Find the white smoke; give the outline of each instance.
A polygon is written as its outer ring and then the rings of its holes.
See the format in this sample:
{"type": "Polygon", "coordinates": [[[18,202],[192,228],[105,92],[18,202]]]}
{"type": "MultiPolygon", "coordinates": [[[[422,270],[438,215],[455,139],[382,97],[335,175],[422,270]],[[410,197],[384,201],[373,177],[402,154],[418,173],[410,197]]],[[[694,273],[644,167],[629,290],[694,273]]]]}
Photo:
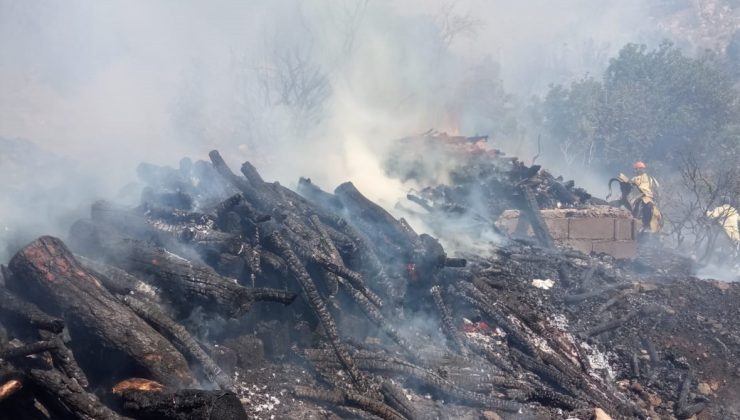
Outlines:
{"type": "MultiPolygon", "coordinates": [[[[0,137],[26,139],[57,156],[43,168],[28,172],[22,181],[31,186],[43,185],[52,166],[56,182],[65,186],[65,200],[86,203],[96,196],[118,196],[120,187],[133,180],[136,164],[142,160],[173,165],[184,155],[202,159],[210,149],[219,148],[231,164],[250,159],[266,178],[292,186],[302,174],[328,190],[349,179],[370,198],[389,207],[408,187],[383,176],[380,162],[392,140],[432,128],[471,134],[489,134],[506,151],[532,157],[536,136],[516,114],[530,95],[541,93],[551,83],[561,83],[587,72],[600,73],[614,53],[626,42],[654,42],[664,34],[652,28],[656,2],[575,0],[567,3],[538,0],[524,2],[471,0],[454,2],[438,0],[389,1],[337,0],[212,1],[72,0],[61,2],[0,0],[0,137]]],[[[31,201],[19,198],[28,188],[1,196],[0,226],[51,224],[71,208],[42,195],[31,201]]],[[[0,174],[15,170],[5,165],[0,174]]]]}

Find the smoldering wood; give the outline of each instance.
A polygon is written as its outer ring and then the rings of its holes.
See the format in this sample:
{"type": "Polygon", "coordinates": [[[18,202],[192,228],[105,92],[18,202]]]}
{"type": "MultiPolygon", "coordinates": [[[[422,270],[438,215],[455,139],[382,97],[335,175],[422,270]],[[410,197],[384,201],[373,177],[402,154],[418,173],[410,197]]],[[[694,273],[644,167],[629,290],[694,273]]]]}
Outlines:
{"type": "Polygon", "coordinates": [[[184,300],[180,303],[187,308],[194,302],[204,304],[212,310],[227,316],[236,318],[249,311],[254,303],[258,301],[271,301],[289,305],[295,297],[295,293],[271,289],[252,289],[241,286],[235,280],[222,277],[208,266],[193,263],[161,248],[153,248],[140,243],[127,242],[128,247],[120,251],[126,255],[126,259],[122,263],[125,268],[151,276],[156,285],[160,288],[167,291],[170,296],[176,296],[180,294],[184,300]]]}
{"type": "Polygon", "coordinates": [[[371,413],[385,420],[405,420],[402,415],[390,407],[381,402],[368,398],[356,393],[336,389],[332,391],[318,389],[301,386],[294,386],[293,391],[294,395],[299,398],[305,398],[336,405],[351,405],[371,413]]]}
{"type": "Polygon", "coordinates": [[[347,280],[352,286],[358,290],[370,301],[378,307],[382,307],[383,303],[379,296],[367,287],[366,282],[360,274],[345,267],[341,260],[336,261],[330,256],[320,252],[315,247],[287,231],[285,232],[290,239],[297,254],[303,258],[311,262],[319,265],[331,273],[347,280]]]}
{"type": "Polygon", "coordinates": [[[367,224],[377,226],[374,232],[364,232],[368,234],[375,233],[382,235],[387,235],[387,239],[383,238],[384,241],[390,241],[408,253],[413,247],[413,243],[414,239],[413,235],[406,231],[398,221],[384,209],[366,198],[350,181],[342,184],[335,189],[335,194],[346,208],[348,208],[353,216],[367,224]]]}
{"type": "Polygon", "coordinates": [[[635,310],[623,316],[614,320],[606,321],[602,323],[597,325],[585,332],[581,333],[581,337],[590,337],[599,335],[605,332],[613,330],[619,327],[633,318],[638,315],[641,311],[635,310]]]}
{"type": "Polygon", "coordinates": [[[421,419],[414,406],[407,399],[402,389],[388,380],[385,380],[380,387],[386,404],[397,411],[409,420],[421,419]]]}
{"type": "Polygon", "coordinates": [[[13,378],[8,380],[6,379],[2,379],[6,382],[0,384],[0,403],[5,400],[13,396],[16,392],[20,390],[23,386],[22,382],[18,379],[13,378]]]}
{"type": "MultiPolygon", "coordinates": [[[[371,358],[357,358],[356,363],[364,369],[389,372],[400,374],[408,378],[412,378],[437,392],[471,404],[498,409],[504,411],[516,412],[521,408],[520,404],[469,391],[460,387],[456,384],[425,368],[394,358],[390,357],[382,360],[371,358]]],[[[307,353],[307,356],[316,362],[331,365],[335,360],[329,359],[320,353],[307,353]]]]}
{"type": "Polygon", "coordinates": [[[9,360],[43,352],[57,348],[56,347],[56,343],[49,341],[39,341],[37,342],[16,347],[7,347],[0,350],[0,359],[9,360]]]}
{"type": "Polygon", "coordinates": [[[35,305],[21,298],[11,291],[0,285],[0,315],[11,316],[17,317],[28,323],[33,327],[42,329],[57,333],[61,332],[64,327],[64,322],[62,319],[50,316],[44,312],[35,305]]]}
{"type": "Polygon", "coordinates": [[[382,418],[370,413],[357,408],[344,405],[338,405],[331,408],[334,413],[340,416],[340,418],[344,418],[356,420],[382,420],[382,418]]]}
{"type": "Polygon", "coordinates": [[[416,358],[417,356],[412,345],[405,339],[401,335],[385,318],[375,305],[374,305],[359,291],[355,289],[345,282],[340,279],[339,283],[350,298],[354,302],[358,305],[366,316],[384,333],[389,337],[412,358],[416,358]]]}
{"type": "Polygon", "coordinates": [[[206,218],[205,223],[181,222],[173,224],[166,219],[148,219],[144,214],[132,209],[103,200],[99,200],[92,205],[91,214],[93,220],[109,224],[120,231],[125,231],[127,236],[150,240],[154,243],[161,246],[179,242],[190,244],[200,249],[207,250],[211,249],[221,252],[239,253],[242,239],[239,235],[235,235],[213,229],[213,223],[206,218]]]}
{"type": "Polygon", "coordinates": [[[443,330],[450,342],[454,344],[456,348],[463,356],[467,356],[468,353],[458,329],[455,325],[450,312],[443,299],[441,288],[438,286],[433,286],[430,290],[442,323],[443,330]]]}
{"type": "Polygon", "coordinates": [[[233,384],[230,379],[204,350],[188,331],[181,325],[177,323],[163,311],[153,304],[139,300],[132,296],[123,296],[122,299],[134,312],[145,320],[161,333],[170,339],[182,352],[198,362],[202,367],[209,379],[217,384],[222,390],[229,390],[233,388],[233,384]]]}
{"type": "Polygon", "coordinates": [[[56,334],[40,329],[39,334],[41,338],[55,344],[54,348],[48,350],[52,359],[54,366],[64,374],[71,378],[76,380],[83,388],[87,388],[89,384],[88,379],[85,373],[78,364],[72,351],[65,344],[61,334],[56,334]]]}
{"type": "Polygon", "coordinates": [[[13,273],[11,287],[20,294],[52,312],[61,312],[73,338],[79,334],[91,336],[101,348],[113,349],[126,355],[155,379],[164,383],[179,385],[193,383],[193,378],[183,356],[163,337],[137,316],[104,288],[101,281],[77,262],[62,241],[56,238],[44,236],[31,243],[14,256],[9,266],[13,273]]]}
{"type": "Polygon", "coordinates": [[[95,395],[87,392],[75,381],[55,369],[43,369],[31,368],[27,373],[29,380],[33,387],[38,390],[39,396],[46,404],[56,407],[56,410],[63,413],[68,412],[75,418],[90,420],[102,419],[121,420],[126,419],[102,404],[95,395]]]}
{"type": "Polygon", "coordinates": [[[546,248],[553,248],[553,240],[541,214],[540,209],[535,196],[530,187],[523,185],[520,188],[522,196],[522,210],[526,213],[536,237],[541,245],[546,248]]]}
{"type": "Polygon", "coordinates": [[[564,298],[564,302],[571,304],[580,302],[594,297],[598,297],[610,292],[614,291],[623,290],[632,287],[632,284],[628,283],[619,284],[611,285],[587,292],[576,294],[566,295],[564,298]]]}
{"type": "Polygon", "coordinates": [[[228,317],[238,317],[249,311],[256,301],[272,301],[284,304],[290,304],[295,297],[295,293],[270,289],[252,289],[239,285],[236,280],[223,277],[210,267],[202,264],[195,263],[162,248],[157,248],[138,240],[114,238],[115,233],[98,224],[80,221],[73,226],[72,235],[76,241],[86,244],[86,248],[93,252],[102,250],[104,255],[109,255],[112,263],[125,270],[141,274],[154,285],[165,292],[175,304],[184,309],[191,308],[194,303],[203,305],[208,309],[228,317]]]}
{"type": "Polygon", "coordinates": [[[349,374],[353,382],[361,389],[366,389],[367,386],[361,373],[354,364],[349,354],[340,340],[335,321],[327,309],[326,306],[310,276],[288,244],[277,230],[274,230],[266,237],[275,249],[278,254],[286,261],[289,271],[299,284],[303,292],[305,299],[320,322],[328,339],[342,364],[349,374]]]}
{"type": "Polygon", "coordinates": [[[106,289],[115,295],[125,295],[133,293],[140,297],[144,297],[152,301],[159,301],[159,299],[156,288],[123,270],[114,266],[107,264],[76,254],[75,257],[81,264],[99,278],[106,289]]]}
{"type": "Polygon", "coordinates": [[[141,200],[143,204],[151,203],[155,203],[159,206],[163,206],[166,208],[181,210],[189,210],[193,208],[194,204],[194,200],[192,196],[182,191],[157,191],[150,187],[147,187],[142,191],[141,200]]]}
{"type": "Polygon", "coordinates": [[[173,392],[146,391],[127,389],[121,392],[122,407],[124,412],[133,416],[138,419],[165,420],[246,420],[248,417],[238,398],[232,391],[217,391],[186,389],[173,392]]]}
{"type": "Polygon", "coordinates": [[[308,199],[310,201],[320,206],[326,210],[337,212],[343,208],[342,204],[336,196],[330,193],[324,191],[319,187],[312,183],[310,179],[302,177],[300,177],[297,188],[297,192],[308,199]]]}

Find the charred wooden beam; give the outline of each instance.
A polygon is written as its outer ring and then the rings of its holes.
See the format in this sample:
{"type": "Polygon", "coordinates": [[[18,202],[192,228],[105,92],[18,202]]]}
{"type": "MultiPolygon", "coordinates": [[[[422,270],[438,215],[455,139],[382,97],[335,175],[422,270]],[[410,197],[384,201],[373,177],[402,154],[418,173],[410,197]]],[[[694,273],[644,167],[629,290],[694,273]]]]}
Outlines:
{"type": "Polygon", "coordinates": [[[623,283],[621,284],[611,285],[587,292],[576,294],[566,295],[564,298],[564,302],[570,304],[576,303],[595,297],[601,296],[604,294],[617,290],[621,290],[626,289],[632,287],[632,283],[623,283]]]}
{"type": "Polygon", "coordinates": [[[206,306],[206,308],[229,317],[238,317],[249,311],[256,301],[275,301],[287,305],[294,299],[295,294],[278,290],[260,289],[251,289],[237,284],[236,280],[223,277],[209,266],[195,263],[161,248],[157,248],[136,240],[121,240],[103,226],[88,222],[78,221],[73,227],[72,235],[78,243],[82,243],[90,252],[101,251],[110,257],[111,262],[121,268],[145,275],[154,285],[167,293],[168,297],[181,308],[190,309],[193,303],[206,306]]]}
{"type": "Polygon", "coordinates": [[[17,347],[8,347],[0,350],[0,359],[8,360],[23,357],[30,355],[35,354],[54,349],[56,348],[56,343],[48,341],[41,341],[24,345],[17,347]]]}
{"type": "Polygon", "coordinates": [[[293,386],[293,392],[297,398],[311,399],[336,405],[352,405],[363,410],[370,412],[386,420],[404,420],[405,417],[392,408],[381,402],[368,398],[356,393],[337,389],[333,391],[322,390],[318,389],[301,386],[293,386]]]}
{"type": "Polygon", "coordinates": [[[156,289],[147,283],[130,274],[124,270],[80,255],[75,255],[78,261],[87,269],[99,278],[105,288],[115,295],[126,295],[131,293],[135,293],[139,296],[155,301],[160,300],[156,293],[156,289]]]}
{"type": "Polygon", "coordinates": [[[418,357],[412,345],[408,343],[383,315],[361,292],[355,289],[345,282],[340,279],[339,283],[355,304],[356,303],[370,320],[382,331],[396,343],[408,354],[414,358],[418,357]]]}
{"type": "Polygon", "coordinates": [[[310,201],[322,207],[325,211],[338,212],[344,207],[336,196],[330,193],[324,191],[319,187],[312,183],[310,179],[301,177],[298,183],[297,192],[310,201]]]}
{"type": "Polygon", "coordinates": [[[294,235],[291,235],[290,232],[286,232],[292,243],[298,255],[308,261],[319,265],[329,272],[346,280],[355,288],[361,292],[365,297],[375,305],[379,307],[383,306],[382,300],[371,290],[367,286],[362,276],[358,273],[346,268],[341,260],[337,261],[330,256],[320,252],[310,244],[294,235]]]}
{"type": "Polygon", "coordinates": [[[381,386],[381,390],[386,404],[394,409],[404,416],[407,420],[413,420],[422,418],[418,414],[415,408],[408,400],[405,395],[403,390],[399,387],[386,379],[381,386]]]}
{"type": "Polygon", "coordinates": [[[335,188],[335,194],[352,215],[352,223],[372,239],[375,246],[391,250],[390,255],[408,256],[404,258],[410,258],[415,248],[414,240],[397,220],[385,210],[362,195],[351,182],[347,182],[335,188]]]}
{"type": "Polygon", "coordinates": [[[307,302],[323,327],[328,339],[342,364],[349,374],[353,382],[362,390],[368,389],[364,378],[345,348],[339,337],[333,317],[328,311],[325,304],[318,291],[316,286],[308,273],[296,255],[282,236],[276,229],[269,234],[267,238],[278,253],[287,263],[289,271],[299,284],[307,302]]]}
{"type": "Polygon", "coordinates": [[[443,330],[445,334],[463,356],[467,356],[468,352],[461,337],[458,329],[455,325],[450,312],[443,299],[441,289],[439,286],[433,286],[430,290],[434,301],[441,319],[443,330]]]}
{"type": "Polygon", "coordinates": [[[523,184],[520,189],[522,196],[523,210],[527,215],[535,235],[542,246],[546,248],[552,248],[553,244],[553,240],[548,228],[543,219],[535,196],[531,188],[523,184]]]}
{"type": "Polygon", "coordinates": [[[102,404],[98,398],[93,394],[86,392],[78,383],[54,369],[29,369],[28,376],[30,381],[34,388],[39,390],[42,400],[57,408],[61,412],[69,412],[73,418],[92,420],[101,419],[122,420],[126,419],[102,404]]]}
{"type": "Polygon", "coordinates": [[[187,389],[174,392],[165,392],[153,390],[147,391],[132,389],[125,389],[120,392],[124,412],[143,420],[213,420],[217,419],[232,420],[244,420],[248,418],[240,401],[234,393],[229,391],[214,391],[187,389]]]}
{"type": "Polygon", "coordinates": [[[55,344],[55,347],[49,350],[54,366],[64,374],[70,378],[75,379],[83,388],[87,388],[89,384],[88,379],[85,373],[78,364],[73,353],[65,344],[60,334],[56,334],[40,329],[39,334],[41,338],[55,344]]]}
{"type": "Polygon", "coordinates": [[[162,334],[169,338],[182,352],[198,362],[202,367],[209,380],[215,382],[221,389],[228,390],[233,389],[233,384],[231,380],[202,348],[199,344],[183,326],[177,323],[163,311],[153,304],[142,301],[137,299],[132,296],[124,296],[122,299],[135,313],[144,319],[162,334]]]}
{"type": "Polygon", "coordinates": [[[65,323],[62,319],[50,316],[44,312],[35,305],[21,298],[4,287],[0,286],[0,314],[14,316],[22,319],[33,327],[50,331],[56,333],[62,332],[65,323]]]}
{"type": "Polygon", "coordinates": [[[131,358],[138,365],[158,380],[175,385],[190,384],[193,379],[184,358],[167,340],[150,327],[104,288],[100,280],[81,265],[72,255],[62,241],[56,238],[45,236],[36,240],[17,253],[11,261],[9,266],[13,273],[11,287],[25,297],[50,310],[62,312],[73,339],[77,333],[91,336],[102,347],[115,349],[131,358]]]}

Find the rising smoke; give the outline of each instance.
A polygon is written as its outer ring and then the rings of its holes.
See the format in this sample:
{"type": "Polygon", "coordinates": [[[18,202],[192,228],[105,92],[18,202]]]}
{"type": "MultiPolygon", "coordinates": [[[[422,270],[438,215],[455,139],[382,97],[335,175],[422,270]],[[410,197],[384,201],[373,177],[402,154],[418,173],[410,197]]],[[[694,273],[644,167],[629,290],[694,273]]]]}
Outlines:
{"type": "MultiPolygon", "coordinates": [[[[656,27],[654,16],[664,2],[635,0],[600,2],[576,0],[565,3],[546,1],[405,1],[321,0],[309,3],[295,0],[257,1],[108,1],[74,0],[62,2],[0,0],[0,137],[4,138],[0,174],[14,185],[1,188],[0,225],[6,228],[3,241],[14,234],[19,242],[41,232],[64,233],[67,223],[97,197],[136,201],[135,166],[142,161],[174,165],[183,154],[202,159],[210,149],[218,148],[234,163],[249,159],[269,179],[292,185],[303,175],[327,189],[349,179],[370,198],[389,208],[409,187],[383,176],[381,161],[391,140],[432,129],[464,134],[490,134],[496,147],[525,158],[534,155],[536,134],[522,115],[529,96],[542,93],[550,83],[562,83],[587,73],[601,74],[611,56],[626,42],[655,42],[669,33],[656,27]]],[[[549,162],[545,156],[538,162],[574,177],[576,171],[561,166],[557,155],[549,162]]],[[[604,188],[605,174],[586,188],[604,188]]]]}

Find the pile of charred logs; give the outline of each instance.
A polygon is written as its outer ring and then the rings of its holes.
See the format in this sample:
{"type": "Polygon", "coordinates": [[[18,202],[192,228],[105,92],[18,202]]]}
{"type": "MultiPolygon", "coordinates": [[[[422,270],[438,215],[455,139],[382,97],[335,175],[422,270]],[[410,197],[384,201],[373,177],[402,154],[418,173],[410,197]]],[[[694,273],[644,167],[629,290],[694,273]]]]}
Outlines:
{"type": "Polygon", "coordinates": [[[582,188],[576,187],[573,180],[564,180],[562,176],[555,177],[539,165],[528,165],[514,157],[509,157],[495,150],[483,149],[465,154],[462,159],[450,159],[450,148],[445,141],[440,146],[433,135],[419,147],[424,151],[418,159],[408,158],[415,155],[409,152],[407,142],[399,141],[396,152],[385,163],[385,170],[388,175],[405,181],[411,179],[421,186],[421,190],[411,190],[407,196],[408,202],[396,204],[399,211],[421,219],[436,234],[442,237],[449,236],[450,219],[455,221],[454,228],[472,237],[485,237],[486,233],[501,234],[492,223],[506,210],[518,208],[528,213],[531,208],[580,208],[595,205],[606,205],[605,201],[594,197],[582,188]],[[422,171],[416,168],[420,165],[428,165],[435,160],[435,155],[445,156],[445,165],[439,164],[422,171]]]}
{"type": "MultiPolygon", "coordinates": [[[[403,219],[396,219],[346,182],[330,194],[303,178],[296,191],[265,181],[248,161],[236,175],[215,150],[207,161],[182,160],[179,169],[142,164],[138,174],[146,184],[140,205],[131,208],[104,201],[93,203],[91,217],[73,224],[67,244],[54,237],[41,237],[18,252],[3,270],[0,291],[0,417],[15,418],[246,418],[231,378],[214,359],[212,344],[219,340],[207,321],[193,322],[196,310],[208,320],[231,319],[249,331],[255,312],[286,322],[308,319],[314,338],[309,345],[293,343],[295,355],[312,367],[324,387],[291,386],[296,398],[315,400],[338,413],[362,418],[409,419],[432,417],[429,407],[408,398],[407,393],[423,392],[457,407],[522,415],[578,415],[598,407],[614,415],[639,416],[646,413],[594,372],[576,337],[556,327],[529,307],[499,298],[500,275],[489,263],[449,257],[436,239],[414,231],[403,219]],[[439,341],[415,329],[421,320],[443,334],[439,341]],[[464,317],[474,326],[486,325],[486,335],[462,326],[464,317]],[[347,318],[355,321],[356,329],[339,328],[347,318]]],[[[548,251],[566,266],[585,257],[548,251]]]]}

